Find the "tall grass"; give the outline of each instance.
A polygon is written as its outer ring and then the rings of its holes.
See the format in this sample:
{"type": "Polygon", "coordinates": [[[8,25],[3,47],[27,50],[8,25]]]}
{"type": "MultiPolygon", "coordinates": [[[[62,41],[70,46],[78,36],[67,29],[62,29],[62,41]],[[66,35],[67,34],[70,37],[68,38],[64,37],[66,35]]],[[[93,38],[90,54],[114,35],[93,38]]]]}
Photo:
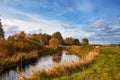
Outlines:
{"type": "Polygon", "coordinates": [[[4,59],[0,59],[0,68],[1,66],[0,72],[2,72],[7,69],[18,66],[21,64],[23,64],[23,62],[24,62],[28,63],[29,61],[30,60],[38,57],[38,51],[32,51],[29,53],[22,53],[24,52],[17,53],[11,57],[6,58],[4,59]]]}
{"type": "Polygon", "coordinates": [[[0,40],[0,73],[1,73],[7,70],[7,69],[14,68],[18,66],[24,65],[32,62],[36,60],[37,58],[38,60],[38,57],[46,55],[50,55],[55,53],[55,51],[51,49],[46,48],[43,46],[42,46],[37,42],[30,40],[0,40]]]}
{"type": "Polygon", "coordinates": [[[72,53],[73,53],[81,57],[88,55],[89,52],[94,50],[93,46],[92,46],[88,44],[80,46],[78,46],[74,45],[76,46],[71,46],[65,47],[65,49],[72,53]]]}

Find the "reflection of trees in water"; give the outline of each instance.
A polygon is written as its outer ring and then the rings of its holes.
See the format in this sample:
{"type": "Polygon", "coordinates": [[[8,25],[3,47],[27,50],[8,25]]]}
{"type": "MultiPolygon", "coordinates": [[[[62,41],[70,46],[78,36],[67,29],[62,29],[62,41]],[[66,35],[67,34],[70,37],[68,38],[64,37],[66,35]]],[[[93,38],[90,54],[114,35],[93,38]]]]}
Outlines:
{"type": "Polygon", "coordinates": [[[61,58],[62,54],[62,50],[59,50],[57,53],[52,56],[52,58],[53,62],[58,63],[60,62],[62,57],[61,58]]]}
{"type": "Polygon", "coordinates": [[[53,62],[58,63],[61,61],[61,56],[53,56],[52,58],[53,62]]]}

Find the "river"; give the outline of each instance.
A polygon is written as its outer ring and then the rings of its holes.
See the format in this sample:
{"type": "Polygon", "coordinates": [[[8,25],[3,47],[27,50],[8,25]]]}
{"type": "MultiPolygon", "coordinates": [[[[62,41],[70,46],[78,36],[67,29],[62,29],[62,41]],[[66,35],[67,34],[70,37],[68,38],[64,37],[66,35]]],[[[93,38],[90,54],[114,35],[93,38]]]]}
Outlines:
{"type": "Polygon", "coordinates": [[[51,68],[56,65],[61,64],[68,64],[72,62],[79,61],[80,59],[78,56],[71,54],[70,55],[68,51],[62,51],[62,53],[60,54],[58,54],[51,56],[50,55],[42,57],[39,58],[36,63],[33,64],[35,65],[27,65],[24,69],[23,68],[21,72],[18,72],[16,68],[15,70],[12,69],[3,74],[0,75],[0,80],[15,80],[22,75],[21,74],[21,73],[27,76],[28,76],[33,72],[38,71],[36,70],[42,69],[46,70],[51,68]]]}

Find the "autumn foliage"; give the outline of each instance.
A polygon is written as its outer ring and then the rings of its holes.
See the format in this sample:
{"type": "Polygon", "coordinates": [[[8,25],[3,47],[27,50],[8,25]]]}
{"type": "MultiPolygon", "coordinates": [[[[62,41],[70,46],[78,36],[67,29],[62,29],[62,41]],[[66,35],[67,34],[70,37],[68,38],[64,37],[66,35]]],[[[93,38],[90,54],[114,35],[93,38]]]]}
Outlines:
{"type": "Polygon", "coordinates": [[[58,39],[52,38],[49,40],[49,46],[54,49],[57,49],[59,47],[60,43],[58,39]]]}

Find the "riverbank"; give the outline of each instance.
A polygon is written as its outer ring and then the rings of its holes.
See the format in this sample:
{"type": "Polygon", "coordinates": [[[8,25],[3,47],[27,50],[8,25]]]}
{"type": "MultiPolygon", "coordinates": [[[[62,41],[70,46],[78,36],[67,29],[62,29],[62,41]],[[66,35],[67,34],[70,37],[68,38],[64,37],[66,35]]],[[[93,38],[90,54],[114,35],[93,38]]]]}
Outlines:
{"type": "Polygon", "coordinates": [[[96,55],[97,57],[99,53],[98,50],[95,49],[91,51],[88,53],[89,54],[80,59],[80,61],[69,63],[71,64],[61,64],[53,67],[53,68],[46,70],[41,70],[41,69],[36,72],[32,74],[30,75],[32,76],[27,77],[23,75],[22,77],[17,80],[39,80],[46,79],[50,79],[61,76],[66,75],[68,75],[78,70],[80,70],[80,72],[83,67],[87,67],[89,64],[93,62],[96,57],[96,55]]]}
{"type": "Polygon", "coordinates": [[[94,47],[90,45],[83,45],[79,46],[73,45],[75,46],[66,46],[65,49],[71,53],[72,53],[80,57],[83,57],[88,55],[88,53],[94,50],[94,47]]]}

